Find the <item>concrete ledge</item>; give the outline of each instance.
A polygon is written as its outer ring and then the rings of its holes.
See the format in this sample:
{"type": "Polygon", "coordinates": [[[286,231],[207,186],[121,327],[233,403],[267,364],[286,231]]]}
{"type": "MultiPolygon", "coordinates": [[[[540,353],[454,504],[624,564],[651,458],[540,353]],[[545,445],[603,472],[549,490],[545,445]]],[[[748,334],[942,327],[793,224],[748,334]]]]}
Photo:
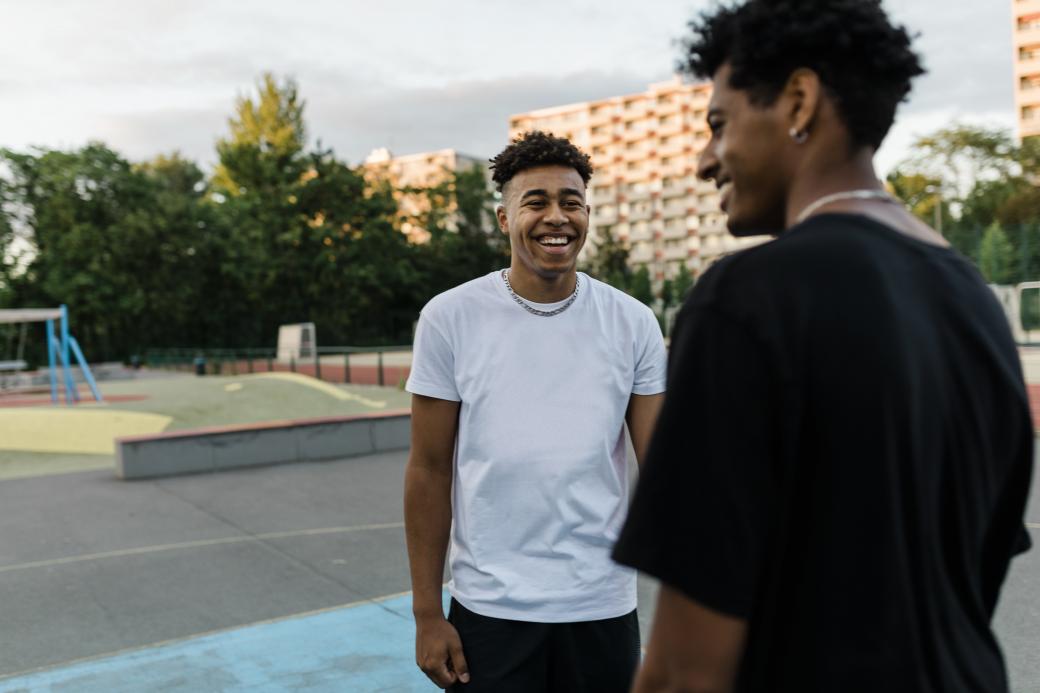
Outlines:
{"type": "Polygon", "coordinates": [[[116,475],[122,479],[137,479],[226,470],[267,465],[325,460],[407,449],[410,443],[410,411],[401,410],[367,415],[276,421],[253,424],[182,430],[153,435],[131,436],[116,439],[116,475]]]}

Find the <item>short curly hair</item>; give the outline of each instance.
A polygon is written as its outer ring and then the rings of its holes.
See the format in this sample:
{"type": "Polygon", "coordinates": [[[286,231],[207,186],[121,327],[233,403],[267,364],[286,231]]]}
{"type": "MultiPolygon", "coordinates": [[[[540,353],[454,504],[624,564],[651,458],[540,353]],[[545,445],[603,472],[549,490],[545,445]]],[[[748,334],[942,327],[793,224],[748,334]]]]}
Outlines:
{"type": "Polygon", "coordinates": [[[493,171],[492,179],[500,193],[508,181],[522,171],[539,166],[556,165],[574,168],[587,186],[593,172],[590,157],[567,139],[537,130],[527,132],[512,140],[504,150],[490,160],[493,171]]]}
{"type": "Polygon", "coordinates": [[[926,72],[911,47],[912,38],[904,27],[893,25],[877,0],[748,0],[740,5],[720,6],[702,13],[688,24],[694,35],[683,42],[685,53],[679,69],[698,77],[711,78],[723,64],[730,63],[729,86],[748,92],[751,102],[759,107],[773,104],[794,70],[807,67],[817,73],[848,128],[853,145],[878,148],[892,125],[897,107],[909,92],[911,79],[926,72]]]}

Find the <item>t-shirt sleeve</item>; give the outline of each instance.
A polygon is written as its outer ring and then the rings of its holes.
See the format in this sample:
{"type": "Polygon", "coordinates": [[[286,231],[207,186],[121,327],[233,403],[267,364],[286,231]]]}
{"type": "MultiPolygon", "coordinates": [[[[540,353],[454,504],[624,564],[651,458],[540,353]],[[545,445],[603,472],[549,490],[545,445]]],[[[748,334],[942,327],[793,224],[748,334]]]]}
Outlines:
{"type": "Polygon", "coordinates": [[[1027,529],[1023,526],[1021,526],[1017,535],[1013,549],[1013,555],[1018,555],[1028,552],[1032,547],[1033,543],[1027,529]]]}
{"type": "Polygon", "coordinates": [[[762,566],[771,505],[774,501],[771,485],[773,458],[769,443],[774,412],[769,374],[761,344],[740,325],[713,310],[701,308],[685,311],[674,334],[669,363],[668,390],[628,518],[614,551],[615,560],[652,575],[704,606],[741,618],[749,618],[762,566]]]}
{"type": "Polygon", "coordinates": [[[462,401],[457,389],[454,373],[454,352],[449,343],[425,311],[420,315],[413,346],[412,365],[405,389],[411,393],[451,401],[462,401]]]}
{"type": "Polygon", "coordinates": [[[633,394],[642,395],[652,395],[664,392],[666,387],[667,357],[662,333],[656,317],[648,310],[644,320],[638,357],[636,361],[635,372],[632,390],[633,394]]]}

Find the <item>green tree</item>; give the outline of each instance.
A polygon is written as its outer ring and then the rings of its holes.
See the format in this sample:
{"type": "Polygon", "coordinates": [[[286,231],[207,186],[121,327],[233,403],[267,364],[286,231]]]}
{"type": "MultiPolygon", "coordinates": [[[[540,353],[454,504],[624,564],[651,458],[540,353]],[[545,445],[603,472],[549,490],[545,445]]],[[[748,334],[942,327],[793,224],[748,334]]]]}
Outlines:
{"type": "Polygon", "coordinates": [[[298,210],[300,222],[292,227],[300,233],[293,238],[292,269],[286,272],[303,290],[297,306],[287,305],[284,310],[296,310],[318,326],[320,338],[326,344],[364,344],[408,341],[411,335],[411,327],[425,298],[422,294],[420,274],[416,267],[416,250],[392,224],[396,208],[391,189],[385,186],[368,186],[362,173],[337,160],[331,151],[318,151],[310,155],[306,181],[299,190],[298,210]]]}
{"type": "Polygon", "coordinates": [[[304,151],[306,141],[304,121],[304,102],[299,98],[297,84],[290,78],[280,84],[271,73],[265,73],[257,84],[255,97],[241,96],[236,100],[235,115],[228,120],[229,135],[216,143],[219,161],[212,179],[213,188],[217,193],[231,197],[251,194],[274,195],[283,198],[290,194],[288,190],[297,184],[304,171],[305,162],[304,151]]]}
{"type": "Polygon", "coordinates": [[[633,274],[628,262],[630,251],[629,246],[617,238],[612,229],[608,227],[598,230],[587,269],[588,273],[598,279],[623,291],[629,291],[633,278],[633,274]]]}
{"type": "Polygon", "coordinates": [[[649,270],[644,264],[638,268],[633,274],[629,293],[635,298],[641,302],[649,306],[653,304],[654,298],[649,270]]]}
{"type": "Polygon", "coordinates": [[[181,337],[195,338],[199,332],[187,333],[206,298],[198,289],[207,271],[189,249],[195,249],[207,228],[197,210],[199,169],[176,157],[137,168],[101,143],[93,143],[71,152],[39,150],[32,153],[0,152],[8,175],[4,183],[7,213],[17,209],[27,251],[16,271],[10,272],[6,302],[16,306],[68,304],[78,340],[91,359],[120,359],[146,346],[167,344],[181,337]]]}
{"type": "Polygon", "coordinates": [[[217,143],[218,164],[211,181],[213,197],[221,225],[228,230],[227,248],[222,277],[243,291],[238,300],[242,310],[254,314],[250,322],[234,320],[238,326],[235,339],[239,344],[267,344],[273,341],[279,324],[306,320],[307,287],[304,280],[313,262],[314,248],[304,241],[310,236],[305,217],[299,211],[299,196],[311,162],[305,151],[304,103],[299,97],[296,84],[289,78],[280,84],[272,74],[264,74],[256,86],[256,95],[238,97],[234,115],[228,120],[229,134],[217,143]]]}
{"type": "MultiPolygon", "coordinates": [[[[1036,185],[1040,178],[1040,145],[1028,139],[1018,145],[1007,130],[955,124],[918,139],[909,156],[887,179],[893,190],[922,220],[940,229],[954,247],[981,266],[984,236],[990,226],[997,222],[1004,228],[1005,238],[1011,246],[1010,279],[1016,281],[1035,279],[1033,267],[1040,269],[1040,236],[1038,231],[1040,200],[1036,185]],[[937,219],[937,204],[941,205],[937,219]]],[[[992,244],[987,251],[992,262],[992,244]]]]}
{"type": "Polygon", "coordinates": [[[673,281],[673,285],[676,296],[676,303],[682,303],[694,285],[694,278],[685,263],[682,263],[673,281]]]}
{"type": "Polygon", "coordinates": [[[940,231],[949,226],[951,219],[949,203],[943,199],[941,180],[919,173],[904,173],[897,168],[887,176],[887,181],[893,193],[905,203],[912,213],[923,221],[940,231]]]}
{"type": "Polygon", "coordinates": [[[423,222],[431,234],[429,242],[416,248],[423,258],[426,284],[434,294],[509,264],[510,252],[508,237],[499,230],[494,211],[494,199],[483,168],[474,166],[457,172],[446,172],[445,182],[424,190],[432,212],[423,222]]]}
{"type": "Polygon", "coordinates": [[[197,164],[175,153],[161,156],[134,166],[134,171],[150,182],[152,199],[147,222],[155,236],[154,242],[140,249],[139,282],[150,318],[149,329],[139,332],[131,353],[141,353],[149,348],[179,346],[219,347],[236,344],[235,336],[253,317],[240,299],[244,289],[230,259],[234,253],[231,243],[234,239],[222,224],[215,205],[207,199],[209,190],[204,174],[197,164]]]}
{"type": "Polygon", "coordinates": [[[1012,266],[1014,250],[1004,230],[995,222],[987,228],[981,243],[979,258],[979,269],[989,283],[1004,284],[1009,283],[1012,275],[1012,266]]]}

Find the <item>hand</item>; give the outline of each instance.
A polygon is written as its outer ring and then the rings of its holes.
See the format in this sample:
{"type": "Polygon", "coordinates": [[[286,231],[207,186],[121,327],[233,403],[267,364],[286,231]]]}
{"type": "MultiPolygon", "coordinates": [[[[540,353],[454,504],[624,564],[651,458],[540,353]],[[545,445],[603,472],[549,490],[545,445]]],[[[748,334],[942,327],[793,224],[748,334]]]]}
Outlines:
{"type": "Polygon", "coordinates": [[[455,627],[442,616],[416,618],[416,662],[420,669],[439,687],[443,689],[457,682],[468,683],[470,679],[466,662],[463,653],[461,640],[455,627]]]}

